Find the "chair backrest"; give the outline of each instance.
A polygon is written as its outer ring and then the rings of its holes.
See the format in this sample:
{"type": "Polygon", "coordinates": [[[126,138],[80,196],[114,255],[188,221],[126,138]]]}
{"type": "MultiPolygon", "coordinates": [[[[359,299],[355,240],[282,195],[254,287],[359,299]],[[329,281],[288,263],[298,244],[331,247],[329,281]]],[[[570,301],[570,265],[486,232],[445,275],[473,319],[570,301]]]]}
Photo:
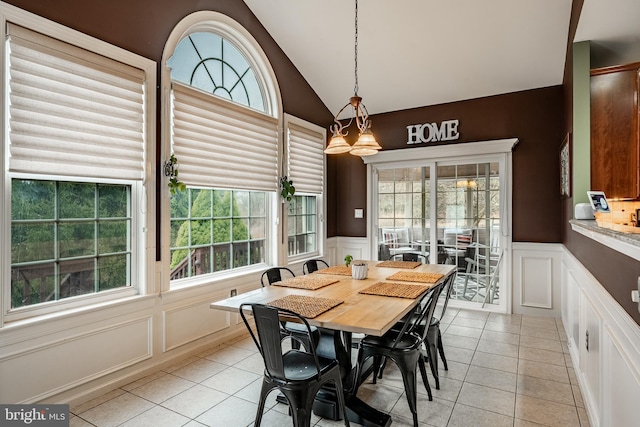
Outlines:
{"type": "Polygon", "coordinates": [[[303,269],[303,274],[309,274],[314,272],[318,270],[322,265],[322,268],[328,268],[329,266],[324,260],[320,259],[312,259],[314,260],[309,260],[304,263],[303,266],[302,271],[303,269]]]}
{"type": "MultiPolygon", "coordinates": [[[[281,380],[289,380],[285,373],[284,352],[282,346],[280,323],[287,320],[298,322],[304,325],[308,336],[309,342],[311,342],[311,329],[306,319],[291,311],[267,305],[255,303],[247,303],[241,305],[239,309],[242,319],[259,351],[263,358],[265,366],[266,372],[270,377],[281,380]],[[253,315],[257,337],[245,315],[245,311],[250,308],[253,315]]],[[[287,350],[287,352],[305,353],[313,355],[318,377],[320,374],[320,364],[314,348],[313,347],[308,351],[304,351],[300,349],[295,349],[287,350]]],[[[294,335],[290,339],[297,339],[294,335]]]]}
{"type": "Polygon", "coordinates": [[[419,298],[422,298],[418,304],[419,310],[418,312],[410,312],[407,316],[407,320],[398,334],[395,341],[394,346],[401,340],[404,334],[414,334],[418,333],[423,342],[425,340],[429,325],[437,304],[439,296],[442,291],[445,282],[443,282],[431,288],[419,298]],[[423,326],[427,324],[427,328],[423,326]]]}
{"type": "Polygon", "coordinates": [[[441,294],[444,294],[445,297],[443,307],[439,317],[441,320],[444,315],[446,311],[448,304],[454,285],[456,278],[457,273],[455,270],[447,279],[444,284],[441,294]]]}
{"type": "Polygon", "coordinates": [[[283,273],[285,274],[285,278],[289,277],[293,277],[296,275],[289,268],[285,267],[274,267],[268,269],[262,273],[260,282],[262,287],[273,284],[274,283],[283,280],[283,273]]]}
{"type": "Polygon", "coordinates": [[[495,285],[499,278],[499,274],[500,266],[502,260],[503,254],[503,252],[500,252],[500,254],[496,263],[495,266],[491,266],[491,272],[489,284],[491,285],[495,285]]]}
{"type": "Polygon", "coordinates": [[[379,250],[378,257],[379,261],[385,261],[390,259],[391,257],[390,250],[388,245],[382,242],[379,246],[379,250]]]}

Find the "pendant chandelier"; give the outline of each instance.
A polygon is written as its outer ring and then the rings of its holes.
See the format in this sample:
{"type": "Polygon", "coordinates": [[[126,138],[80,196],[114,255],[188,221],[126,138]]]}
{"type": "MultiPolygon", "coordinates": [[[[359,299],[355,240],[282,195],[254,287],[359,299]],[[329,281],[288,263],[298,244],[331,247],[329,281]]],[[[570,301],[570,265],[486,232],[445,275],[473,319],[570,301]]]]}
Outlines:
{"type": "Polygon", "coordinates": [[[362,98],[358,94],[358,0],[355,0],[355,41],[354,45],[355,55],[354,54],[355,61],[354,74],[355,78],[354,95],[346,105],[338,112],[334,118],[335,124],[329,128],[332,133],[332,137],[327,148],[323,151],[328,154],[337,154],[349,152],[350,154],[358,156],[366,156],[375,154],[382,148],[376,140],[371,131],[371,124],[366,107],[362,102],[362,98]],[[359,134],[357,141],[351,146],[344,138],[348,133],[345,128],[347,128],[355,121],[359,134]],[[353,110],[353,115],[347,124],[343,125],[339,119],[339,117],[350,105],[353,110]]]}

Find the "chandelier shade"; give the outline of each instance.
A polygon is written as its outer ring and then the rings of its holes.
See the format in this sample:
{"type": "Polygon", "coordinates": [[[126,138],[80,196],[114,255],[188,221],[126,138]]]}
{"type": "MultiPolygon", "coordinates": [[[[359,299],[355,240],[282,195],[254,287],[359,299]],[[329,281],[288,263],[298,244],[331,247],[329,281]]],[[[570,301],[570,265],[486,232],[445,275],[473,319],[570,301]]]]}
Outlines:
{"type": "Polygon", "coordinates": [[[358,0],[355,0],[355,33],[354,54],[355,62],[354,73],[355,79],[354,94],[346,105],[341,108],[334,118],[335,124],[329,128],[332,133],[332,137],[327,148],[323,151],[327,154],[339,154],[348,152],[353,155],[360,156],[366,156],[375,154],[382,148],[376,140],[371,131],[371,122],[366,107],[362,102],[362,98],[358,94],[358,8],[358,0]],[[357,140],[352,147],[345,139],[348,133],[345,128],[348,128],[354,121],[358,130],[359,135],[357,140]],[[340,115],[351,106],[353,115],[345,126],[340,119],[340,115]]]}

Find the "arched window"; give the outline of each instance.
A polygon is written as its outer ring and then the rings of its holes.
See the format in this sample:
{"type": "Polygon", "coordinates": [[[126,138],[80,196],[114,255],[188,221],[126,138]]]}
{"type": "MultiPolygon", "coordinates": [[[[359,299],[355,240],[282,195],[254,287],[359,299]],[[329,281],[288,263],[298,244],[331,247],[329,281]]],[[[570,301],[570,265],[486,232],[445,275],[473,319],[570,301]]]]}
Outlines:
{"type": "Polygon", "coordinates": [[[199,32],[188,35],[179,42],[172,57],[168,60],[168,64],[171,69],[171,79],[199,89],[203,91],[232,101],[260,111],[265,112],[265,108],[262,89],[254,71],[244,55],[235,47],[233,43],[218,34],[209,32],[199,32]]]}
{"type": "Polygon", "coordinates": [[[165,117],[163,153],[164,160],[174,153],[179,166],[179,180],[186,184],[186,190],[176,192],[168,197],[168,190],[163,190],[163,217],[170,218],[163,234],[165,267],[172,284],[181,285],[199,281],[198,276],[220,274],[241,268],[262,267],[271,261],[277,231],[272,229],[270,218],[275,201],[281,167],[282,137],[278,125],[281,119],[281,102],[274,73],[264,53],[250,34],[235,21],[219,13],[204,11],[192,14],[179,23],[170,36],[165,49],[162,74],[165,117]]]}

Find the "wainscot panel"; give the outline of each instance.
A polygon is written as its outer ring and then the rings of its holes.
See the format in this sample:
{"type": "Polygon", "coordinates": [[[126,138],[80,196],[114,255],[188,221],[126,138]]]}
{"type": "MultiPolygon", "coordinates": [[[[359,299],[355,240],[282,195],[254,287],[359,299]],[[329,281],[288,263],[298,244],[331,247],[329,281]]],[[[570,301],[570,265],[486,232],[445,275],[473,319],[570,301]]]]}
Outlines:
{"type": "Polygon", "coordinates": [[[562,245],[556,244],[513,242],[513,313],[539,316],[560,316],[561,312],[560,262],[562,255],[562,245]]]}
{"type": "Polygon", "coordinates": [[[568,337],[568,348],[587,412],[591,427],[613,427],[637,425],[637,399],[640,394],[640,327],[584,266],[567,250],[564,250],[562,262],[563,291],[562,312],[563,323],[568,337]]]}
{"type": "MultiPolygon", "coordinates": [[[[217,298],[212,298],[211,301],[201,301],[191,304],[187,304],[167,310],[163,311],[163,320],[164,340],[163,351],[169,351],[190,342],[195,341],[210,334],[219,332],[230,327],[230,313],[217,310],[212,310],[208,305],[217,298]]],[[[217,299],[226,298],[223,296],[217,299]]]]}
{"type": "Polygon", "coordinates": [[[108,326],[68,336],[66,338],[44,343],[18,353],[4,356],[0,359],[0,376],[3,385],[0,389],[0,402],[21,403],[39,401],[53,395],[152,357],[152,316],[144,316],[108,326]]]}

